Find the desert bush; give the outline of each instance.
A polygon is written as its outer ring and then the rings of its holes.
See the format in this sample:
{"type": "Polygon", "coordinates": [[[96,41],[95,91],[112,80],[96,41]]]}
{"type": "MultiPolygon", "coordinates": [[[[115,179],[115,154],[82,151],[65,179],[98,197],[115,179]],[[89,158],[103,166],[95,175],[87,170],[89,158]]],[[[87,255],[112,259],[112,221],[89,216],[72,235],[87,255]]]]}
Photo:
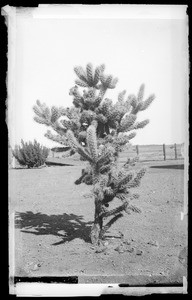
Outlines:
{"type": "Polygon", "coordinates": [[[44,165],[45,162],[49,152],[48,148],[45,147],[41,145],[35,139],[33,143],[32,142],[28,142],[28,143],[21,140],[21,146],[17,145],[16,145],[14,150],[12,150],[12,152],[15,158],[16,158],[20,165],[25,166],[28,168],[40,167],[40,166],[44,165]]]}

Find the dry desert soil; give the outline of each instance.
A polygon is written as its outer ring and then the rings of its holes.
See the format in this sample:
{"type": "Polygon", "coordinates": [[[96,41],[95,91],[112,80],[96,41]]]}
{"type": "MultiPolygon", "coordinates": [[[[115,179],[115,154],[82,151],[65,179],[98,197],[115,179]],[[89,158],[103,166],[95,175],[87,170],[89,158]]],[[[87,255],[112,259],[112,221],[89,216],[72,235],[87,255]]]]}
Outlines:
{"type": "MultiPolygon", "coordinates": [[[[187,273],[187,222],[186,217],[181,221],[181,212],[184,206],[184,169],[183,160],[174,161],[155,161],[146,163],[148,170],[142,181],[141,185],[137,190],[140,194],[140,198],[133,201],[141,208],[142,213],[131,213],[118,220],[107,233],[104,246],[97,249],[92,247],[89,237],[90,230],[94,215],[94,202],[92,198],[86,196],[90,191],[91,187],[84,184],[75,186],[74,181],[80,176],[82,166],[54,166],[37,169],[9,169],[9,181],[10,251],[10,271],[14,272],[14,276],[29,277],[54,276],[78,276],[79,283],[127,283],[131,285],[162,284],[182,283],[184,277],[187,273]]],[[[142,167],[144,163],[138,163],[137,168],[142,167]]]]}

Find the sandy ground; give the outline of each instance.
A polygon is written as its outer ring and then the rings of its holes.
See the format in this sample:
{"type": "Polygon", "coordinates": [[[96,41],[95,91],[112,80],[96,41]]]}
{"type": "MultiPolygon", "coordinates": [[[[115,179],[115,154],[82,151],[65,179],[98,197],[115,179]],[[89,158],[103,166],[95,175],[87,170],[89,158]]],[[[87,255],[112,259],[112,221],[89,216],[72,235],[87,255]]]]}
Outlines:
{"type": "MultiPolygon", "coordinates": [[[[187,219],[181,220],[181,213],[184,203],[184,170],[180,167],[181,161],[168,161],[147,163],[149,168],[142,181],[141,185],[137,190],[141,196],[135,202],[142,210],[141,214],[132,213],[130,216],[126,214],[111,227],[106,237],[106,243],[101,252],[94,249],[90,243],[89,235],[94,213],[94,199],[83,196],[90,192],[90,186],[82,185],[77,186],[73,183],[81,173],[81,166],[67,166],[47,167],[40,169],[13,169],[9,171],[9,193],[10,233],[10,262],[14,269],[15,276],[79,276],[79,282],[86,283],[127,283],[140,285],[154,283],[182,283],[182,279],[186,274],[187,219]],[[120,238],[120,232],[124,233],[124,237],[120,238]],[[12,222],[15,219],[15,230],[12,222]]],[[[142,167],[139,163],[137,167],[142,167]]]]}

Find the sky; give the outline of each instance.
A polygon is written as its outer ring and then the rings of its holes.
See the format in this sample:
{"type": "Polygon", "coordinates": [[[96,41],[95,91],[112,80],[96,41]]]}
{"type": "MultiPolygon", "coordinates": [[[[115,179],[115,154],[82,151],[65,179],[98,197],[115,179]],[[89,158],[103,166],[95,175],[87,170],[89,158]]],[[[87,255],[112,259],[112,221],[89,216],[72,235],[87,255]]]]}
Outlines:
{"type": "Polygon", "coordinates": [[[171,17],[167,17],[165,8],[165,18],[156,16],[153,11],[149,11],[149,16],[143,18],[141,9],[139,17],[131,15],[120,17],[124,13],[121,5],[121,13],[114,17],[109,12],[107,16],[90,18],[82,16],[57,18],[57,14],[51,18],[46,16],[35,18],[31,13],[18,11],[13,23],[9,28],[9,70],[8,79],[9,83],[8,100],[8,122],[10,142],[12,146],[19,144],[21,139],[27,141],[35,139],[47,147],[60,146],[43,136],[49,128],[44,125],[40,125],[33,120],[34,114],[32,108],[37,99],[49,105],[62,106],[66,107],[72,105],[72,98],[69,94],[69,90],[75,83],[76,76],[73,70],[74,66],[80,65],[85,67],[88,62],[92,62],[94,67],[103,63],[106,65],[106,74],[111,74],[119,79],[115,89],[108,90],[106,96],[116,102],[119,92],[126,90],[126,97],[130,94],[137,94],[141,83],[145,84],[145,99],[151,94],[155,94],[156,98],[149,108],[138,115],[138,120],[150,119],[150,123],[143,129],[137,131],[137,136],[132,140],[132,144],[164,144],[183,143],[186,139],[188,128],[188,63],[187,19],[182,11],[181,17],[174,16],[174,8],[171,17]]]}

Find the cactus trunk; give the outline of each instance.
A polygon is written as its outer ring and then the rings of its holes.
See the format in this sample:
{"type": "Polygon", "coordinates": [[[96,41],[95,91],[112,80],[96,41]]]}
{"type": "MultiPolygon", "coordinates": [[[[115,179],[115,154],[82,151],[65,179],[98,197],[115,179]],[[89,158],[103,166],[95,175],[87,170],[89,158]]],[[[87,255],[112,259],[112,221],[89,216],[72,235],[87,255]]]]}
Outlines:
{"type": "Polygon", "coordinates": [[[95,212],[94,223],[91,229],[91,236],[90,234],[92,244],[97,245],[99,244],[99,242],[102,238],[103,221],[103,217],[101,217],[102,208],[101,201],[100,202],[98,198],[95,198],[95,212]]]}

